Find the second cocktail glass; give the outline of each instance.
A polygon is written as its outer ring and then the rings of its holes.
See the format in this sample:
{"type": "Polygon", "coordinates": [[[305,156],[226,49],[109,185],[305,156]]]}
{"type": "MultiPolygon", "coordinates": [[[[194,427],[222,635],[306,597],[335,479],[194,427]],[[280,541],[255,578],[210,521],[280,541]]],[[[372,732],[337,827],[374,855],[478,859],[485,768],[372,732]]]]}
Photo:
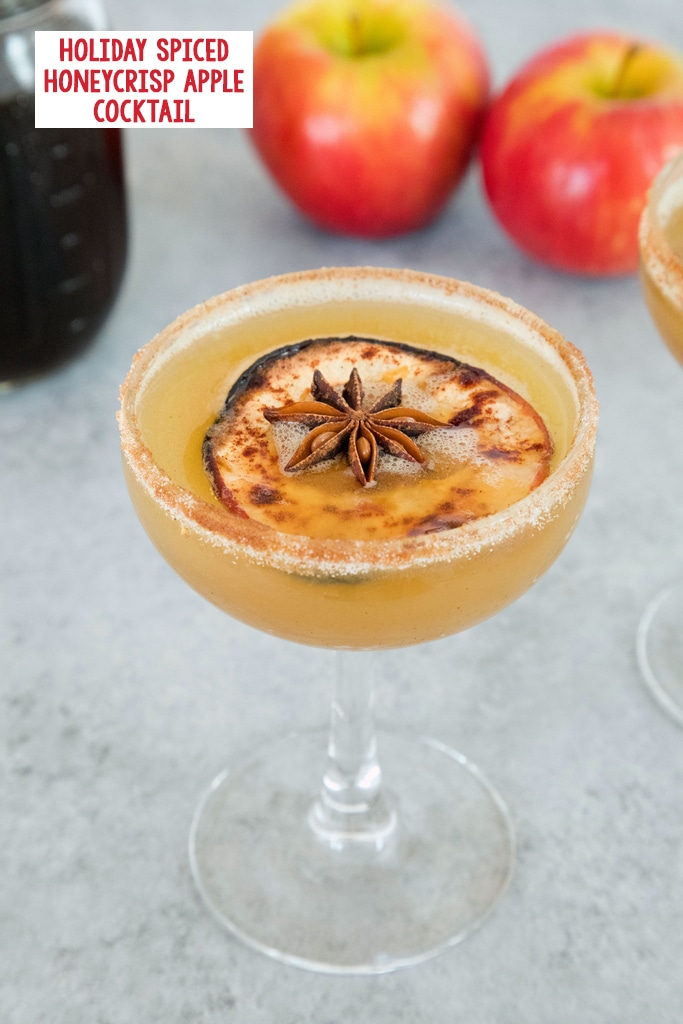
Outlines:
{"type": "MultiPolygon", "coordinates": [[[[648,308],[661,336],[678,362],[683,365],[683,150],[659,175],[651,188],[640,226],[641,281],[648,308]]],[[[660,592],[647,607],[640,624],[637,637],[637,648],[639,663],[645,679],[657,700],[676,721],[683,725],[683,579],[660,592]]]]}
{"type": "Polygon", "coordinates": [[[506,888],[515,856],[509,813],[495,790],[466,758],[437,741],[386,733],[376,737],[372,719],[372,680],[377,650],[424,642],[460,631],[492,615],[524,592],[553,563],[575,527],[588,494],[598,413],[590,375],[579,352],[533,315],[495,294],[448,279],[405,271],[353,268],[289,275],[237,289],[188,312],[149,344],[137,358],[122,390],[121,431],[126,479],[139,518],[160,552],[191,586],[233,616],[285,639],[335,649],[337,677],[327,747],[322,733],[292,735],[248,755],[216,778],[203,798],[192,826],[190,855],[195,880],[208,907],[223,924],[249,944],[278,959],[314,969],[350,973],[377,973],[416,963],[459,941],[484,919],[506,888]],[[541,485],[506,510],[438,533],[384,540],[324,540],[283,533],[229,512],[215,500],[201,462],[202,440],[235,379],[262,354],[308,338],[350,335],[386,339],[448,354],[483,368],[526,397],[544,420],[555,446],[551,472],[541,485]]]}

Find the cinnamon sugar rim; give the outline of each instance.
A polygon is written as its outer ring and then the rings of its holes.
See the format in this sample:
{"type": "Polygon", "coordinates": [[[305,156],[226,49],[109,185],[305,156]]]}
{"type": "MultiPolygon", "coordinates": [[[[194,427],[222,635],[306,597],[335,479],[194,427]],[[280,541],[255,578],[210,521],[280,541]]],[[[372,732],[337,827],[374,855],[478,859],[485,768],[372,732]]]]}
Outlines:
{"type": "Polygon", "coordinates": [[[641,217],[639,228],[639,244],[642,260],[647,266],[648,272],[662,292],[675,303],[683,304],[683,262],[673,250],[666,237],[662,224],[662,207],[665,203],[667,191],[677,181],[681,190],[681,200],[683,204],[683,150],[677,156],[667,163],[657,176],[649,189],[647,201],[641,217]]]}
{"type": "Polygon", "coordinates": [[[134,476],[153,499],[185,530],[229,554],[247,556],[260,563],[302,575],[355,575],[375,570],[406,568],[472,557],[485,548],[509,541],[524,530],[541,528],[568,502],[591,463],[597,427],[598,409],[592,378],[582,353],[532,313],[501,295],[454,279],[414,271],[364,267],[325,268],[264,279],[216,296],[181,315],[137,353],[121,389],[121,407],[118,417],[123,455],[134,476]],[[450,530],[414,537],[373,540],[318,539],[282,533],[253,520],[240,518],[177,485],[158,465],[142,437],[136,411],[137,399],[147,384],[167,360],[210,331],[233,325],[260,313],[301,305],[353,299],[360,301],[415,303],[466,314],[471,320],[488,321],[507,330],[561,371],[577,405],[577,428],[564,458],[540,486],[506,509],[450,530]]]}

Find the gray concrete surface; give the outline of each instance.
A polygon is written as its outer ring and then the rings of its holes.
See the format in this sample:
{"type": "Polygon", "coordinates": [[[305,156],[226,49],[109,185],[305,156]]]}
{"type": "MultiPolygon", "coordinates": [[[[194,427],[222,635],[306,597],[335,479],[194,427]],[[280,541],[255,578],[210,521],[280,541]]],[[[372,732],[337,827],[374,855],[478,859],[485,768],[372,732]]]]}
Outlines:
{"type": "MultiPolygon", "coordinates": [[[[683,731],[664,716],[641,684],[633,650],[641,608],[660,586],[683,574],[683,374],[661,344],[647,316],[636,278],[596,282],[561,276],[528,261],[503,238],[484,205],[475,169],[440,221],[423,233],[380,244],[343,239],[318,232],[298,217],[271,184],[240,132],[178,128],[133,129],[126,137],[133,244],[125,284],[113,315],[95,345],[77,362],[45,379],[0,396],[0,733],[3,776],[0,812],[0,1021],[4,1024],[323,1024],[424,1022],[443,1024],[681,1024],[683,994],[683,731]],[[289,646],[233,622],[191,592],[153,550],[131,510],[122,481],[114,416],[118,386],[136,349],[181,311],[215,292],[269,274],[322,265],[367,263],[430,270],[491,286],[538,312],[583,349],[595,374],[603,411],[595,483],[586,513],[569,548],[548,574],[517,604],[464,636],[386,656],[379,688],[380,719],[428,733],[461,749],[480,765],[506,796],[518,830],[519,862],[511,889],[493,917],[467,942],[422,966],[373,980],[315,975],[270,962],[221,932],[205,912],[193,889],[186,857],[187,830],[199,793],[229,758],[286,729],[326,720],[328,653],[289,646]]],[[[607,23],[673,40],[681,12],[673,0],[581,0],[561,8],[536,0],[471,0],[463,5],[486,45],[498,83],[540,45],[576,29],[607,23]]],[[[276,10],[273,3],[109,0],[113,23],[123,28],[259,28],[276,10]]]]}

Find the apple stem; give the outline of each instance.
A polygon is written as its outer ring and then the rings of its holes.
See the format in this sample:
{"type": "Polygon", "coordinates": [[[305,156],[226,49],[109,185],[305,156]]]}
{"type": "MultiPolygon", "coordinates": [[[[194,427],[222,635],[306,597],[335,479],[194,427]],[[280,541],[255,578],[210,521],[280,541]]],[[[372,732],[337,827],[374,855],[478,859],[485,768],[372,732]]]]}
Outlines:
{"type": "Polygon", "coordinates": [[[362,53],[363,47],[360,18],[357,12],[353,11],[349,14],[349,29],[351,48],[352,55],[358,55],[362,53]]]}
{"type": "Polygon", "coordinates": [[[622,97],[627,72],[634,58],[643,48],[642,43],[634,42],[628,46],[623,56],[612,87],[611,97],[616,99],[622,97]]]}

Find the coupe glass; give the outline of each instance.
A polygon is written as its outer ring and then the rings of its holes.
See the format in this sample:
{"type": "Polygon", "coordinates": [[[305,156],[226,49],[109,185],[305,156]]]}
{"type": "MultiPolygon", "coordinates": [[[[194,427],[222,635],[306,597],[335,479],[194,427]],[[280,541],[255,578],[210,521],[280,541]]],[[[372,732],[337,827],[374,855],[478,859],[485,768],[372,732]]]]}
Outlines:
{"type": "MultiPolygon", "coordinates": [[[[641,281],[648,308],[661,336],[678,362],[683,364],[683,150],[663,169],[651,188],[640,226],[641,281]]],[[[637,636],[638,660],[645,679],[656,699],[675,720],[683,725],[683,579],[660,592],[647,607],[640,623],[637,636]]]]}
{"type": "Polygon", "coordinates": [[[330,732],[289,735],[239,759],[214,780],[201,801],[191,829],[189,859],[203,901],[222,924],[252,946],[280,960],[313,969],[350,973],[377,973],[416,963],[463,939],[488,914],[508,885],[514,859],[514,838],[508,812],[496,791],[465,757],[435,740],[390,733],[375,735],[372,716],[372,681],[379,650],[420,643],[455,633],[490,616],[522,594],[553,563],[575,527],[588,494],[598,413],[590,375],[580,352],[531,314],[496,294],[449,279],[398,270],[343,268],[288,275],[239,288],[187,312],[140,352],[123,386],[120,419],[125,475],[137,515],[159,551],[190,585],[232,616],[287,640],[334,649],[336,661],[330,732]],[[542,415],[554,441],[551,475],[525,498],[504,511],[450,530],[416,537],[374,541],[322,540],[285,534],[229,512],[215,500],[201,462],[201,442],[237,376],[263,353],[307,338],[356,335],[401,341],[452,354],[487,369],[522,393],[542,415]]]}

